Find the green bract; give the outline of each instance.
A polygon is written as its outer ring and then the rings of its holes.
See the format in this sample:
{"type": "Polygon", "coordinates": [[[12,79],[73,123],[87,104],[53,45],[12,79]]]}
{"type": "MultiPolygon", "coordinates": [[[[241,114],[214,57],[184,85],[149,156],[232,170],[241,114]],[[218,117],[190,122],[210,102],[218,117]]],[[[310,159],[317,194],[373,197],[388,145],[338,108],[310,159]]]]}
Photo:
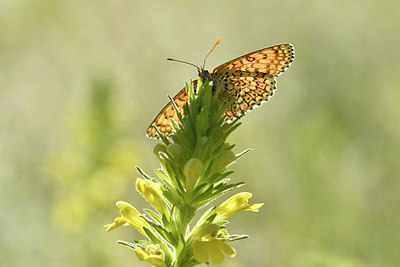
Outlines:
{"type": "Polygon", "coordinates": [[[145,210],[145,214],[140,215],[134,207],[124,202],[117,202],[122,216],[115,219],[114,223],[107,226],[107,230],[112,230],[122,225],[128,224],[141,232],[148,239],[131,243],[123,241],[118,242],[135,250],[139,259],[148,262],[154,266],[191,266],[210,261],[217,263],[221,262],[225,254],[233,257],[237,252],[226,243],[248,237],[244,235],[229,235],[225,228],[227,218],[232,215],[243,210],[257,211],[262,204],[248,204],[251,193],[240,193],[230,198],[218,207],[210,207],[200,218],[192,228],[188,227],[194,217],[200,210],[218,197],[232,189],[239,187],[244,183],[229,183],[232,172],[226,170],[228,166],[246,152],[236,155],[231,151],[234,146],[225,142],[229,134],[239,126],[238,120],[231,123],[226,123],[224,114],[233,102],[219,99],[219,87],[213,95],[212,83],[199,81],[197,87],[197,95],[194,94],[190,85],[186,86],[189,98],[188,102],[183,107],[183,114],[177,113],[179,120],[171,122],[175,131],[170,140],[162,136],[162,143],[155,145],[154,152],[160,160],[162,168],[155,171],[161,181],[157,182],[138,168],[143,177],[137,179],[136,188],[155,210],[145,210]]]}

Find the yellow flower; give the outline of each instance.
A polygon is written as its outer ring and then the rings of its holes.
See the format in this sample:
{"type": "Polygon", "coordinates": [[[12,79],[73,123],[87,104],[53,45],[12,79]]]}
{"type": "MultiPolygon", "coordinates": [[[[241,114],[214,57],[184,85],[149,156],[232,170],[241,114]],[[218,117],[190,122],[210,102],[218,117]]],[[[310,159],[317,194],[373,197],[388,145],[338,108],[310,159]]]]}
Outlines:
{"type": "Polygon", "coordinates": [[[165,253],[161,250],[159,245],[150,245],[146,248],[146,252],[143,248],[137,247],[135,250],[136,254],[139,259],[140,260],[149,262],[151,264],[156,267],[165,267],[165,262],[164,264],[165,257],[165,253]]]}
{"type": "Polygon", "coordinates": [[[213,263],[217,264],[222,262],[224,258],[224,253],[232,257],[236,256],[236,251],[231,247],[221,240],[217,239],[218,233],[219,233],[217,224],[210,224],[204,226],[197,234],[192,243],[193,249],[193,255],[196,260],[201,263],[208,262],[210,257],[213,263]]]}
{"type": "Polygon", "coordinates": [[[140,215],[138,211],[132,206],[128,203],[122,201],[118,201],[116,205],[120,210],[121,216],[115,219],[113,223],[111,224],[105,225],[105,227],[107,227],[106,231],[110,231],[114,229],[123,225],[128,224],[130,225],[139,231],[145,236],[147,236],[145,230],[144,232],[143,227],[145,227],[151,231],[151,227],[148,224],[143,218],[138,215],[140,215]]]}
{"type": "Polygon", "coordinates": [[[147,179],[144,179],[138,178],[136,182],[136,190],[141,193],[146,200],[160,213],[163,214],[169,214],[165,203],[162,197],[163,193],[162,186],[162,184],[158,182],[154,182],[147,179]]]}
{"type": "Polygon", "coordinates": [[[230,198],[219,206],[214,212],[218,215],[214,218],[213,222],[218,222],[225,219],[230,216],[240,211],[245,210],[250,210],[256,212],[258,212],[260,207],[263,206],[263,203],[249,205],[248,203],[248,199],[252,197],[252,194],[247,192],[242,192],[230,198]]]}

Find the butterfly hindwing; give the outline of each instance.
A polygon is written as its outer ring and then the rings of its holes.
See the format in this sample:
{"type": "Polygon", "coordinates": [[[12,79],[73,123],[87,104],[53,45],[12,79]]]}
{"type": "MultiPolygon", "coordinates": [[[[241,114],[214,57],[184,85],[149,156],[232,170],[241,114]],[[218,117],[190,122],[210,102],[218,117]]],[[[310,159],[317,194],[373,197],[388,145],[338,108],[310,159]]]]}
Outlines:
{"type": "Polygon", "coordinates": [[[223,85],[225,97],[235,99],[230,109],[226,114],[229,120],[239,117],[243,115],[254,107],[260,105],[269,99],[273,94],[273,92],[276,88],[276,82],[274,77],[266,73],[247,72],[239,71],[227,71],[228,75],[223,75],[220,80],[223,85]]]}
{"type": "MultiPolygon", "coordinates": [[[[171,102],[169,102],[160,112],[157,116],[149,126],[146,133],[149,138],[159,138],[157,131],[154,129],[153,124],[164,136],[168,136],[174,131],[169,120],[172,119],[177,122],[179,122],[179,119],[171,102]]],[[[178,94],[174,96],[173,100],[178,110],[183,114],[183,105],[187,102],[188,98],[187,90],[184,87],[178,94]]],[[[193,89],[196,93],[197,84],[197,80],[194,80],[192,84],[193,84],[193,89]]]]}
{"type": "MultiPolygon", "coordinates": [[[[176,121],[178,121],[178,117],[173,107],[171,102],[169,102],[157,116],[148,128],[146,133],[148,137],[153,138],[159,138],[157,131],[154,129],[153,124],[164,136],[169,136],[173,131],[170,121],[171,118],[176,121]]],[[[188,96],[185,88],[183,88],[173,99],[176,106],[179,111],[182,112],[184,103],[188,100],[188,96]]]]}

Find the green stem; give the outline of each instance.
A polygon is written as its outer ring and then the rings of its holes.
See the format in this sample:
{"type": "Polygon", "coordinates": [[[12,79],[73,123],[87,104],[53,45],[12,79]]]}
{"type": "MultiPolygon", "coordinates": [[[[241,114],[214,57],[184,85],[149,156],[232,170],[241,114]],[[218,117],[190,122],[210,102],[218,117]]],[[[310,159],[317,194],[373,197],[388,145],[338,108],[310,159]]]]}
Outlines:
{"type": "Polygon", "coordinates": [[[176,220],[176,224],[178,231],[178,235],[179,240],[178,245],[179,246],[175,247],[175,251],[176,255],[175,256],[176,260],[174,264],[174,266],[178,267],[187,266],[194,266],[192,265],[187,265],[183,263],[186,250],[189,249],[187,242],[187,233],[190,222],[192,218],[195,213],[195,210],[191,209],[191,206],[184,204],[182,209],[180,209],[178,213],[180,219],[176,220]],[[182,241],[181,237],[183,237],[184,241],[182,241]]]}

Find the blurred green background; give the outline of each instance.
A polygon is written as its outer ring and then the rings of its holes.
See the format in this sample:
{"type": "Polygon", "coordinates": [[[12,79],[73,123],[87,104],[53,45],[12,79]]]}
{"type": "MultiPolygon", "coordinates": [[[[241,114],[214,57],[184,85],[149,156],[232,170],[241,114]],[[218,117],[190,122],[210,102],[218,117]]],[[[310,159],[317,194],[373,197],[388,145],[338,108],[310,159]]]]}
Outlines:
{"type": "Polygon", "coordinates": [[[290,69],[279,78],[277,94],[260,108],[246,115],[241,126],[228,141],[236,144],[236,153],[248,147],[255,149],[234,166],[233,182],[246,181],[245,190],[254,193],[253,202],[265,202],[259,214],[245,213],[234,216],[228,229],[230,233],[249,234],[251,238],[231,244],[238,252],[237,257],[225,261],[221,266],[342,266],[349,267],[372,266],[400,266],[400,166],[400,70],[398,50],[400,46],[400,2],[393,0],[317,1],[106,1],[0,0],[0,7],[0,237],[0,266],[149,266],[138,260],[132,251],[114,243],[119,239],[131,241],[141,238],[139,234],[128,228],[106,233],[103,226],[119,215],[114,203],[119,200],[128,201],[140,209],[149,206],[134,189],[137,164],[149,173],[160,166],[151,150],[157,141],[147,139],[144,134],[147,126],[168,101],[166,95],[176,93],[197,74],[195,68],[166,61],[167,56],[200,64],[206,54],[220,36],[224,39],[207,61],[209,70],[231,59],[251,51],[283,42],[291,42],[296,47],[296,58],[290,69]]]}

